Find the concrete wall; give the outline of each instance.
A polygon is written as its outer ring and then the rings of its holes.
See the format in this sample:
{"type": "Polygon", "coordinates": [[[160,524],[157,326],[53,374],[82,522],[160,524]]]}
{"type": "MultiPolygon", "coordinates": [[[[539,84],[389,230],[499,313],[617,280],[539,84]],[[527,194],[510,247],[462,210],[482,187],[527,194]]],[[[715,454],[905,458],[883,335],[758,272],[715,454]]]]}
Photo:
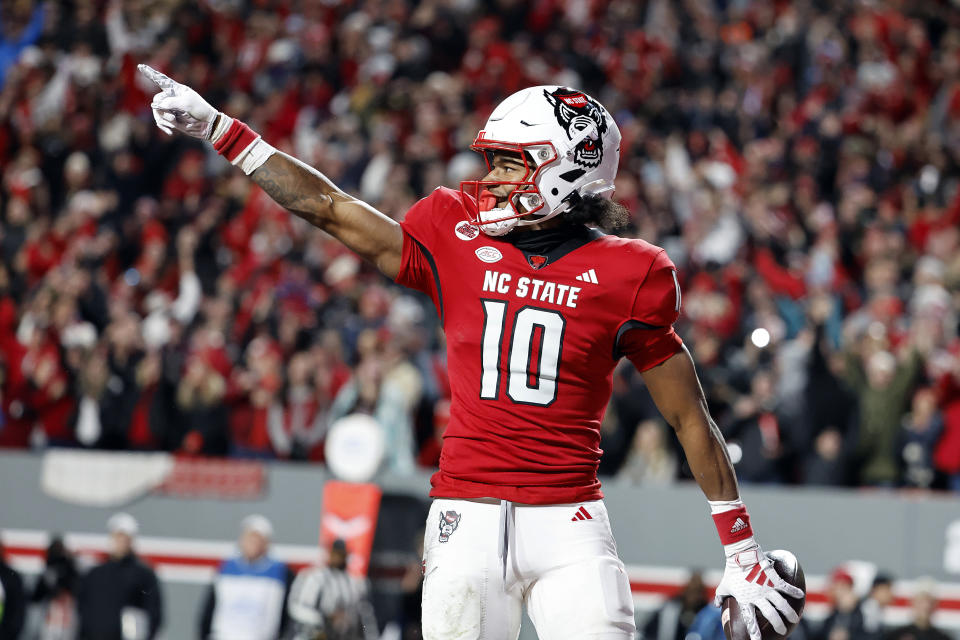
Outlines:
{"type": "MultiPolygon", "coordinates": [[[[926,576],[955,581],[959,578],[943,569],[947,526],[960,519],[960,497],[948,494],[928,494],[886,491],[829,490],[800,488],[782,489],[744,486],[741,491],[759,541],[766,549],[785,548],[796,553],[808,574],[826,574],[839,563],[852,559],[873,562],[902,578],[926,576]]],[[[663,488],[643,488],[607,483],[604,488],[621,554],[628,564],[714,566],[721,560],[716,534],[708,518],[708,509],[698,488],[691,486],[663,488]]]]}
{"type": "MultiPolygon", "coordinates": [[[[797,553],[808,575],[824,575],[841,562],[853,559],[872,562],[904,579],[927,575],[956,583],[960,578],[944,569],[947,526],[960,520],[960,501],[956,496],[862,491],[745,487],[743,493],[760,541],[766,549],[785,548],[797,553]]],[[[211,541],[230,541],[236,537],[238,522],[248,513],[261,512],[273,521],[278,544],[316,545],[323,484],[328,477],[318,467],[279,463],[269,466],[266,494],[259,500],[181,499],[151,495],[123,507],[139,519],[143,535],[211,541]]],[[[639,566],[719,569],[722,564],[721,550],[703,497],[696,485],[647,489],[608,481],[605,491],[619,550],[626,564],[639,566]]],[[[0,452],[0,529],[102,533],[105,521],[115,509],[83,507],[65,503],[45,495],[39,488],[41,457],[28,454],[0,452]]],[[[379,480],[385,492],[384,505],[375,541],[375,556],[396,564],[410,558],[415,531],[422,525],[427,505],[428,473],[406,478],[384,477],[379,480]]],[[[193,583],[166,583],[167,639],[193,639],[198,602],[204,586],[193,583]]],[[[535,638],[527,628],[521,638],[535,638]]]]}

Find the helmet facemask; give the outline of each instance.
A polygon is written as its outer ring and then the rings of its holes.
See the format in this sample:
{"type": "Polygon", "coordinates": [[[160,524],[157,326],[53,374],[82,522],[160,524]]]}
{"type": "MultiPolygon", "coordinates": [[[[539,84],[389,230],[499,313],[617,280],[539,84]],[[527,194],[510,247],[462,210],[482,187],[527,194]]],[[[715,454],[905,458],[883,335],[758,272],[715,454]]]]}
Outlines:
{"type": "Polygon", "coordinates": [[[545,166],[557,160],[559,156],[551,142],[513,143],[483,139],[482,133],[470,148],[483,154],[489,175],[494,170],[493,159],[496,152],[506,152],[523,163],[525,169],[523,178],[518,181],[476,180],[461,181],[460,191],[468,197],[468,201],[476,204],[476,211],[470,211],[470,222],[489,235],[496,236],[504,235],[517,226],[527,226],[542,222],[557,215],[561,210],[550,210],[536,183],[538,176],[545,166]],[[512,186],[504,204],[498,207],[498,203],[505,198],[493,194],[489,189],[503,186],[512,186]]]}

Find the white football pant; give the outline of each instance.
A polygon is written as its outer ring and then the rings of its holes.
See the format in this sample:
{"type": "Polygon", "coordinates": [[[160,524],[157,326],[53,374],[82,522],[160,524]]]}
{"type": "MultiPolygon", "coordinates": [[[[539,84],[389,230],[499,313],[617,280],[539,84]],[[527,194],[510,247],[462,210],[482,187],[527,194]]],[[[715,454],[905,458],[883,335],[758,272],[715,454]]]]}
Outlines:
{"type": "Polygon", "coordinates": [[[524,505],[490,499],[474,500],[435,499],[428,514],[424,543],[424,578],[422,605],[423,640],[517,640],[524,603],[540,640],[632,640],[635,636],[633,601],[626,572],[618,557],[606,509],[602,501],[546,506],[524,505]]]}

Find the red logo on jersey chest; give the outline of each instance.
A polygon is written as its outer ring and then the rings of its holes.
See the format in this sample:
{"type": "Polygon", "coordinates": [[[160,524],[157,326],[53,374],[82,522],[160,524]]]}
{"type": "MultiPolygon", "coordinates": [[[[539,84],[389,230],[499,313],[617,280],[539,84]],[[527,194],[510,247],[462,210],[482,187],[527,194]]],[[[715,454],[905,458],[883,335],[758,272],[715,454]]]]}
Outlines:
{"type": "Polygon", "coordinates": [[[547,261],[547,257],[540,255],[527,255],[528,263],[535,269],[539,269],[546,265],[547,261]]]}
{"type": "Polygon", "coordinates": [[[472,240],[478,237],[480,232],[478,228],[466,221],[460,221],[455,227],[455,235],[460,239],[466,241],[472,240]]]}

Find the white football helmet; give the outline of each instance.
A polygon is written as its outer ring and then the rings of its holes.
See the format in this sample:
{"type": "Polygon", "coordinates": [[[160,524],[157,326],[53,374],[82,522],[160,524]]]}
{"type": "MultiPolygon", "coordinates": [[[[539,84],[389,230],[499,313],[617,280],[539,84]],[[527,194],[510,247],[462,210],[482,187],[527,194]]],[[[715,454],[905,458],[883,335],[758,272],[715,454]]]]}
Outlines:
{"type": "Polygon", "coordinates": [[[461,182],[461,190],[477,207],[471,213],[471,222],[490,235],[503,235],[516,227],[536,224],[556,216],[574,206],[582,196],[593,195],[612,198],[619,159],[621,135],[612,117],[601,104],[582,92],[561,86],[535,86],[514,93],[498,105],[470,148],[483,153],[489,171],[494,152],[509,151],[519,155],[527,170],[523,181],[509,182],[478,180],[461,182]],[[497,198],[486,189],[497,185],[515,185],[506,205],[497,208],[497,198]]]}

